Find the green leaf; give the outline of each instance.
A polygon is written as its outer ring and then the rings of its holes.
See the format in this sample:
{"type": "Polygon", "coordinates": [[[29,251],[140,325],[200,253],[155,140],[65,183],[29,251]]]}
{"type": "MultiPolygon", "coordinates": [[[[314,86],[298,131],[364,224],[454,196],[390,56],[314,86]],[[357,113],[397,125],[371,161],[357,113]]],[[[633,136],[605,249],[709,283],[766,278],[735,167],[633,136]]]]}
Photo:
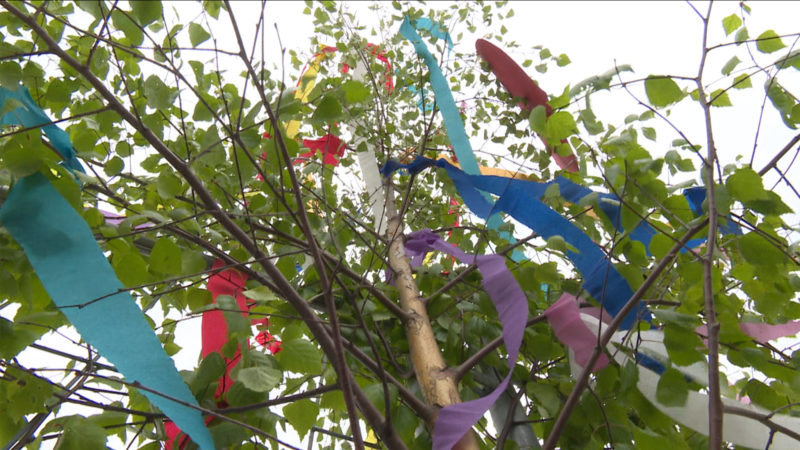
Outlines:
{"type": "Polygon", "coordinates": [[[645,82],[645,88],[647,96],[651,104],[656,107],[664,107],[677,102],[681,100],[685,95],[676,82],[668,77],[661,77],[649,76],[645,82]]]}
{"type": "Polygon", "coordinates": [[[181,274],[186,275],[196,274],[205,270],[207,266],[207,262],[201,253],[193,250],[184,250],[182,253],[182,265],[181,274]]]}
{"type": "Polygon", "coordinates": [[[103,19],[103,14],[100,5],[96,0],[77,0],[76,3],[80,9],[90,14],[96,19],[103,19]]]}
{"type": "Polygon", "coordinates": [[[528,383],[526,388],[528,395],[535,397],[539,404],[551,415],[556,415],[562,406],[562,401],[558,391],[551,385],[540,381],[538,382],[528,383]]]}
{"type": "Polygon", "coordinates": [[[207,40],[211,37],[209,33],[200,25],[196,23],[191,22],[188,29],[190,41],[193,47],[196,47],[207,40]]]}
{"type": "Polygon", "coordinates": [[[213,382],[217,380],[224,375],[226,369],[226,365],[222,356],[217,352],[213,352],[204,357],[194,375],[191,385],[191,389],[194,395],[199,395],[213,382]]]}
{"type": "Polygon", "coordinates": [[[150,75],[146,80],[144,84],[144,91],[148,106],[155,109],[168,110],[172,105],[173,96],[172,91],[157,75],[150,75]]]}
{"type": "Polygon", "coordinates": [[[656,140],[656,131],[654,128],[650,127],[643,127],[642,130],[643,133],[647,139],[654,141],[656,140]]]}
{"type": "Polygon", "coordinates": [[[773,30],[767,30],[758,36],[756,44],[758,50],[763,53],[772,53],[781,49],[785,47],[785,45],[780,38],[777,33],[773,30]]]}
{"type": "Polygon", "coordinates": [[[633,433],[636,446],[635,445],[636,450],[663,450],[665,448],[665,437],[649,430],[645,430],[634,426],[633,429],[633,433]]]}
{"type": "Polygon", "coordinates": [[[733,88],[738,89],[744,89],[752,87],[752,83],[750,78],[751,78],[749,74],[741,74],[735,78],[733,84],[732,83],[733,88]]]}
{"type": "Polygon", "coordinates": [[[311,123],[324,123],[331,124],[343,118],[343,111],[340,102],[334,96],[329,94],[324,96],[319,103],[311,117],[311,123]]]}
{"type": "Polygon", "coordinates": [[[355,80],[349,80],[342,84],[342,88],[345,94],[345,99],[347,102],[352,104],[359,103],[365,100],[369,97],[370,89],[360,82],[355,80]]]}
{"type": "Polygon", "coordinates": [[[538,105],[532,109],[529,115],[529,122],[532,129],[537,133],[541,135],[544,135],[547,118],[546,107],[542,105],[538,105]]]}
{"type": "Polygon", "coordinates": [[[212,304],[212,293],[205,289],[189,288],[186,293],[186,302],[189,309],[193,311],[205,306],[212,304]]]}
{"type": "Polygon", "coordinates": [[[629,360],[620,370],[620,386],[619,388],[621,393],[624,393],[636,387],[638,380],[639,371],[637,364],[633,361],[629,360]]]}
{"type": "Polygon", "coordinates": [[[161,197],[167,199],[172,198],[179,194],[183,191],[182,183],[180,178],[170,172],[164,171],[159,174],[157,181],[157,191],[161,197]]]}
{"type": "Polygon", "coordinates": [[[110,160],[106,162],[104,168],[104,172],[109,176],[113,176],[119,174],[124,168],[124,160],[117,156],[113,156],[110,160]]]}
{"type": "Polygon", "coordinates": [[[572,115],[565,111],[559,111],[552,114],[547,120],[545,127],[545,131],[544,135],[549,143],[554,144],[578,132],[577,125],[572,115]]]}
{"type": "Polygon", "coordinates": [[[117,29],[122,30],[126,38],[132,46],[138,46],[142,44],[143,40],[143,34],[138,24],[134,23],[126,14],[123,14],[121,10],[115,9],[111,14],[112,23],[117,29]]]}
{"type": "Polygon", "coordinates": [[[652,238],[649,245],[649,249],[651,254],[658,259],[664,258],[674,244],[674,241],[668,237],[660,233],[656,233],[652,238]]]}
{"type": "MultiPolygon", "coordinates": [[[[240,425],[225,421],[222,422],[209,427],[216,449],[239,448],[248,448],[241,445],[243,441],[247,440],[249,436],[247,431],[243,429],[240,425]]],[[[228,394],[230,396],[234,388],[232,388],[228,394]]]]}
{"type": "Polygon", "coordinates": [[[218,19],[220,10],[223,2],[216,0],[203,0],[203,6],[206,12],[214,18],[214,19],[218,19]]]}
{"type": "Polygon", "coordinates": [[[280,382],[282,374],[279,370],[273,368],[261,366],[247,368],[241,369],[235,372],[234,380],[243,383],[246,388],[255,392],[268,392],[277,386],[280,382]]]}
{"type": "Polygon", "coordinates": [[[4,415],[9,415],[12,419],[19,420],[28,414],[47,411],[45,402],[49,399],[53,391],[53,386],[46,381],[21,370],[17,369],[12,366],[5,366],[4,381],[6,398],[0,398],[0,408],[4,411],[4,415]],[[4,400],[8,404],[3,404],[4,400]]]}
{"type": "Polygon", "coordinates": [[[129,288],[142,285],[150,281],[151,277],[147,269],[147,264],[140,254],[129,250],[120,257],[115,256],[113,264],[114,271],[124,286],[129,288]]]}
{"type": "Polygon", "coordinates": [[[721,89],[718,89],[711,93],[710,98],[710,102],[711,106],[720,107],[724,107],[733,106],[727,93],[727,92],[721,89]]]}
{"type": "Polygon", "coordinates": [[[318,348],[313,343],[301,338],[283,341],[283,351],[276,356],[281,367],[286,370],[304,374],[319,374],[322,370],[322,356],[318,348]]]}
{"type": "Polygon", "coordinates": [[[723,27],[725,31],[726,36],[730,35],[730,34],[741,26],[743,22],[739,16],[735,14],[731,14],[723,19],[723,27]]]}
{"type": "Polygon", "coordinates": [[[684,406],[688,397],[688,384],[683,374],[675,369],[669,367],[661,376],[657,386],[656,397],[657,401],[665,406],[684,406]]]}
{"type": "Polygon", "coordinates": [[[795,50],[778,59],[774,64],[780,69],[784,69],[791,66],[800,71],[800,50],[795,50]]]}
{"type": "Polygon", "coordinates": [[[773,266],[781,263],[786,257],[776,246],[776,244],[769,242],[766,238],[755,232],[751,232],[744,235],[736,241],[740,251],[745,260],[750,263],[759,266],[773,266]]]}
{"type": "Polygon", "coordinates": [[[282,411],[287,420],[297,432],[301,440],[304,437],[315,423],[319,414],[319,405],[308,399],[302,399],[285,406],[282,411]]]}
{"type": "Polygon", "coordinates": [[[558,66],[562,67],[566,66],[572,62],[566,54],[560,54],[557,59],[556,61],[558,66]]]}
{"type": "Polygon", "coordinates": [[[735,68],[741,61],[738,57],[734,55],[723,67],[721,71],[723,75],[730,75],[735,68]]]}
{"type": "Polygon", "coordinates": [[[767,194],[763,187],[761,176],[752,169],[748,167],[738,168],[726,181],[725,185],[730,195],[734,198],[743,202],[763,199],[767,198],[767,194]]]}
{"type": "Polygon", "coordinates": [[[742,27],[744,28],[739,29],[736,34],[734,39],[737,44],[738,45],[748,40],[749,38],[749,34],[747,28],[742,27]]]}
{"type": "Polygon", "coordinates": [[[66,421],[63,418],[57,419],[61,424],[63,431],[55,446],[55,450],[106,450],[106,433],[105,429],[85,418],[77,416],[69,416],[66,421]]]}
{"type": "Polygon", "coordinates": [[[172,275],[180,275],[182,267],[182,257],[180,249],[172,240],[164,237],[157,240],[151,251],[150,258],[150,269],[160,273],[172,275]]]}
{"type": "Polygon", "coordinates": [[[682,327],[668,326],[664,330],[664,343],[667,349],[670,360],[673,364],[680,366],[687,366],[693,363],[698,362],[705,361],[704,355],[696,349],[703,347],[703,343],[693,329],[687,329],[682,327]]]}
{"type": "Polygon", "coordinates": [[[22,78],[22,71],[18,63],[13,61],[6,61],[4,62],[0,62],[0,86],[3,86],[11,88],[18,86],[21,82],[22,78]]]}
{"type": "Polygon", "coordinates": [[[273,301],[281,299],[271,290],[265,286],[258,286],[256,288],[244,291],[242,294],[246,297],[256,301],[260,303],[264,303],[273,301]]]}
{"type": "Polygon", "coordinates": [[[223,313],[228,329],[229,336],[235,336],[241,339],[250,336],[250,322],[241,311],[241,308],[235,298],[229,295],[220,295],[216,298],[216,302],[223,313]]]}
{"type": "Polygon", "coordinates": [[[146,26],[162,17],[162,2],[159,0],[148,0],[146,1],[131,1],[130,5],[133,11],[133,15],[142,26],[146,26]]]}

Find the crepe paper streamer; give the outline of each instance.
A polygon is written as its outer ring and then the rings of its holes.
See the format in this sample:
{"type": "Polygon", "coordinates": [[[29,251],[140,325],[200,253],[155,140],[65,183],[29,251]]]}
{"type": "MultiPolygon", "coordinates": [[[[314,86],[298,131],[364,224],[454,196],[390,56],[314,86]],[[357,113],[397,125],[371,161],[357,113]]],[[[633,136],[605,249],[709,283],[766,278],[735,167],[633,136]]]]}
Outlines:
{"type": "MultiPolygon", "coordinates": [[[[578,204],[585,198],[594,193],[597,197],[597,205],[609,219],[618,231],[622,233],[626,232],[622,224],[622,202],[616,195],[609,193],[599,193],[558,175],[554,180],[544,183],[519,177],[512,180],[508,177],[490,176],[485,178],[485,183],[491,183],[494,194],[501,191],[512,184],[526,195],[540,199],[552,184],[558,185],[561,196],[571,203],[578,204]]],[[[630,239],[642,243],[647,256],[652,256],[649,247],[651,240],[658,232],[643,219],[627,234],[630,239]]],[[[412,173],[416,173],[428,167],[435,165],[443,167],[432,160],[424,157],[420,157],[410,164],[396,166],[394,162],[387,162],[387,171],[393,171],[403,167],[412,173]]],[[[688,200],[690,195],[695,200],[699,199],[701,204],[705,197],[705,189],[701,187],[686,189],[684,193],[688,200]]],[[[720,227],[720,231],[724,234],[741,235],[741,228],[730,220],[725,227],[720,227]]],[[[705,237],[689,240],[681,251],[684,252],[705,242],[705,237]]],[[[448,158],[440,158],[456,168],[448,158]]],[[[696,215],[702,215],[702,209],[698,212],[693,209],[696,215]]]]}
{"type": "MultiPolygon", "coordinates": [[[[762,344],[779,338],[793,336],[800,332],[800,319],[779,324],[770,324],[754,322],[745,322],[739,323],[739,327],[742,332],[762,344]]],[[[707,325],[701,325],[694,330],[703,337],[707,336],[707,325]]]]}
{"type": "MultiPolygon", "coordinates": [[[[408,165],[403,165],[391,160],[381,169],[385,177],[398,168],[405,167],[409,172],[414,173],[433,165],[445,169],[465,203],[473,213],[484,219],[494,211],[503,211],[531,229],[545,239],[555,236],[560,236],[577,251],[567,250],[566,254],[584,278],[584,289],[614,316],[634,294],[628,283],[613,266],[604,253],[585,233],[539,200],[546,187],[541,183],[499,177],[467,174],[443,160],[434,161],[421,157],[408,165]],[[479,190],[499,195],[497,202],[493,205],[485,201],[479,190]]],[[[649,321],[651,316],[641,301],[638,306],[625,317],[621,325],[624,330],[633,326],[637,317],[649,321]]]]}
{"type": "Polygon", "coordinates": [[[433,110],[433,102],[426,102],[425,99],[426,91],[424,87],[419,89],[415,86],[409,84],[406,88],[414,94],[418,94],[418,98],[417,105],[420,110],[424,112],[429,112],[433,110]]]}
{"type": "MultiPolygon", "coordinates": [[[[697,187],[688,188],[683,190],[683,195],[687,200],[694,215],[697,217],[704,215],[704,211],[702,206],[705,200],[707,192],[705,187],[699,186],[697,187]]],[[[723,235],[743,235],[740,227],[728,217],[727,221],[719,224],[718,228],[723,235]]],[[[705,242],[705,238],[700,238],[700,243],[705,242]]]]}
{"type": "MultiPolygon", "coordinates": [[[[321,46],[320,52],[313,55],[313,60],[310,65],[306,65],[303,70],[297,84],[298,89],[295,91],[294,98],[303,103],[307,102],[310,94],[314,87],[317,74],[321,63],[329,54],[337,51],[336,47],[321,46]]],[[[288,138],[293,139],[297,134],[300,128],[301,122],[297,120],[292,120],[286,124],[286,134],[288,138]]]]}
{"type": "Polygon", "coordinates": [[[498,255],[468,255],[458,248],[447,243],[430,230],[426,229],[409,234],[405,243],[406,253],[412,260],[412,266],[419,266],[426,253],[433,250],[442,251],[458,259],[465,264],[476,264],[483,277],[482,283],[497,309],[503,332],[503,338],[508,354],[509,373],[489,395],[467,402],[445,406],[440,411],[434,423],[433,448],[437,450],[451,449],[486,412],[507,387],[513,371],[519,351],[528,315],[528,306],[526,297],[515,279],[506,266],[505,257],[498,255]]]}
{"type": "MultiPolygon", "coordinates": [[[[590,331],[583,323],[581,319],[577,301],[574,296],[564,293],[561,298],[544,312],[557,338],[574,352],[575,361],[583,368],[587,363],[598,343],[598,336],[590,331]]],[[[596,371],[608,365],[608,359],[605,354],[602,354],[591,371],[596,371]]]]}
{"type": "Polygon", "coordinates": [[[367,143],[367,151],[357,153],[358,158],[362,173],[365,181],[369,204],[372,212],[375,228],[379,235],[383,236],[386,232],[388,221],[385,215],[385,196],[380,175],[378,171],[378,165],[376,157],[371,147],[367,143]]]}
{"type": "MultiPolygon", "coordinates": [[[[19,180],[0,211],[0,220],[15,240],[20,244],[49,295],[86,342],[112,363],[128,381],[133,381],[192,405],[197,403],[141,311],[115,274],[85,221],[60,194],[43,174],[36,173],[19,180]]],[[[184,429],[202,449],[214,449],[214,443],[199,411],[147,391],[141,391],[152,403],[184,429]]]]}
{"type": "Polygon", "coordinates": [[[425,16],[414,21],[414,25],[417,30],[425,30],[432,36],[438,39],[445,40],[449,50],[453,49],[454,45],[450,35],[446,28],[441,23],[433,21],[425,16]]]}
{"type": "MultiPolygon", "coordinates": [[[[300,79],[298,81],[294,97],[299,101],[303,103],[307,102],[312,91],[322,62],[330,55],[338,51],[337,47],[327,46],[322,46],[319,52],[313,55],[313,60],[303,68],[300,79]]],[[[377,45],[370,43],[366,45],[366,50],[385,66],[384,75],[386,79],[384,83],[387,91],[391,93],[394,89],[394,84],[392,78],[392,67],[386,55],[385,50],[380,49],[377,45]]],[[[286,134],[291,140],[298,134],[301,123],[297,120],[293,120],[286,124],[286,134]]],[[[347,73],[350,67],[344,64],[341,70],[342,73],[347,73]]]]}
{"type": "Polygon", "coordinates": [[[14,92],[0,85],[0,108],[5,108],[8,101],[17,101],[20,105],[0,117],[0,125],[18,125],[29,128],[41,127],[51,144],[62,155],[64,167],[84,173],[84,168],[78,160],[68,134],[52,122],[47,115],[32,98],[26,86],[19,85],[14,92]]]}
{"type": "MultiPolygon", "coordinates": [[[[552,327],[556,336],[570,351],[570,365],[577,364],[577,368],[584,368],[599,343],[599,330],[595,327],[589,330],[581,318],[582,314],[593,317],[600,323],[601,317],[603,325],[608,325],[612,315],[599,308],[588,308],[578,309],[578,299],[569,293],[563,293],[561,298],[547,309],[544,313],[552,327]]],[[[654,371],[659,374],[664,373],[665,367],[661,361],[668,362],[668,356],[659,334],[656,339],[647,339],[649,331],[641,331],[636,335],[643,338],[638,349],[635,353],[637,363],[654,371]]],[[[701,382],[707,371],[705,366],[700,363],[689,368],[693,375],[701,382]]],[[[593,373],[608,366],[609,359],[602,353],[592,369],[593,373]]],[[[577,376],[578,372],[574,366],[573,374],[577,376]]]]}
{"type": "Polygon", "coordinates": [[[322,155],[322,161],[323,165],[339,166],[339,158],[343,156],[347,147],[345,143],[338,137],[329,133],[318,139],[305,139],[302,141],[304,146],[310,149],[310,151],[299,155],[299,158],[294,160],[293,164],[296,165],[310,159],[318,152],[322,155]]]}
{"type": "MultiPolygon", "coordinates": [[[[245,283],[248,277],[243,273],[234,269],[229,269],[212,274],[207,281],[207,290],[211,292],[214,302],[221,295],[234,297],[243,316],[247,316],[248,309],[247,300],[242,293],[245,289],[245,283]]],[[[203,313],[201,327],[201,356],[204,358],[215,352],[221,353],[222,348],[229,341],[227,323],[224,317],[224,312],[220,310],[211,310],[203,313]]],[[[215,397],[219,398],[229,389],[233,382],[229,374],[230,370],[236,365],[241,358],[240,350],[238,347],[232,359],[225,358],[226,370],[215,392],[215,397]]],[[[225,265],[224,261],[217,259],[213,265],[211,270],[218,270],[225,265]]]]}
{"type": "MultiPolygon", "coordinates": [[[[429,24],[429,20],[423,18],[412,23],[406,15],[400,29],[400,34],[407,40],[411,42],[416,52],[424,61],[430,72],[430,82],[442,115],[442,119],[451,145],[464,171],[469,174],[480,175],[480,170],[451,91],[441,69],[417,32],[418,27],[431,31],[437,29],[441,31],[441,25],[434,26],[429,24]]],[[[517,241],[511,234],[505,231],[499,231],[499,227],[504,223],[499,215],[492,214],[487,219],[487,228],[498,231],[502,238],[512,244],[517,241]]],[[[512,260],[519,262],[527,258],[519,251],[515,249],[512,253],[512,260]]],[[[484,199],[491,204],[491,197],[484,193],[484,199]]]]}
{"type": "MultiPolygon", "coordinates": [[[[164,430],[167,437],[163,444],[165,450],[172,450],[174,445],[176,443],[179,450],[184,450],[190,441],[189,437],[181,431],[181,430],[173,421],[166,419],[164,421],[164,430]]],[[[205,425],[208,426],[213,420],[215,416],[207,416],[204,421],[205,425]]]]}
{"type": "MultiPolygon", "coordinates": [[[[686,403],[681,406],[669,406],[661,404],[657,398],[657,388],[660,376],[647,368],[638,368],[637,388],[647,399],[663,413],[676,422],[707,436],[708,434],[708,396],[692,390],[689,391],[686,403]]],[[[794,449],[798,447],[799,442],[786,435],[776,431],[774,435],[769,427],[755,419],[726,412],[723,416],[723,439],[736,445],[749,448],[794,449]]],[[[800,430],[800,418],[779,414],[739,401],[723,397],[722,401],[723,405],[740,408],[767,417],[773,422],[792,430],[800,430]]],[[[615,332],[608,348],[618,364],[625,365],[630,359],[628,355],[621,351],[617,351],[612,345],[625,343],[628,333],[623,332],[615,332]]],[[[629,348],[639,346],[639,351],[644,343],[660,343],[663,347],[662,334],[655,331],[643,332],[647,339],[641,343],[632,342],[633,345],[623,345],[629,348]]],[[[587,328],[596,330],[599,324],[596,318],[582,313],[581,318],[587,328]]],[[[695,373],[691,375],[685,367],[675,367],[680,371],[698,381],[704,380],[708,374],[695,373]]]]}
{"type": "MultiPolygon", "coordinates": [[[[99,210],[103,216],[105,220],[105,222],[113,225],[118,226],[124,221],[129,218],[128,217],[107,211],[103,210],[99,210]]],[[[155,226],[152,222],[147,222],[137,225],[132,228],[134,230],[139,230],[149,228],[155,226]]]]}
{"type": "MultiPolygon", "coordinates": [[[[224,261],[217,259],[212,266],[212,271],[218,271],[210,276],[207,283],[207,290],[211,292],[214,302],[221,294],[234,297],[242,315],[246,317],[251,306],[243,294],[247,275],[235,269],[219,270],[226,265],[224,261]]],[[[213,352],[220,352],[229,339],[227,324],[222,310],[210,310],[203,313],[201,327],[201,355],[203,359],[213,352]]],[[[230,370],[236,365],[241,358],[241,352],[239,348],[231,359],[225,358],[226,364],[226,372],[221,379],[215,394],[215,398],[220,398],[231,386],[233,382],[229,375],[230,370]]],[[[263,346],[276,349],[273,353],[280,352],[280,343],[270,333],[263,332],[256,336],[256,341],[263,346]]],[[[254,324],[259,323],[266,326],[270,323],[267,318],[251,320],[254,324]]]]}
{"type": "MultiPolygon", "coordinates": [[[[243,293],[246,288],[245,283],[248,277],[244,273],[232,268],[221,270],[226,264],[223,260],[216,259],[211,270],[216,272],[207,279],[207,290],[211,292],[214,303],[220,295],[226,295],[234,298],[243,316],[247,316],[250,306],[243,293]]],[[[218,352],[222,355],[222,349],[229,340],[227,324],[222,310],[210,310],[203,312],[201,326],[201,357],[204,358],[213,353],[218,352]]],[[[233,384],[230,372],[238,363],[241,359],[241,349],[238,347],[233,357],[229,359],[223,356],[226,368],[214,394],[219,406],[226,406],[225,402],[220,400],[233,384]]],[[[269,333],[263,331],[254,338],[258,343],[274,354],[282,351],[282,343],[269,333]]],[[[165,444],[167,450],[172,449],[172,444],[182,431],[179,427],[165,423],[165,427],[168,438],[165,444]]],[[[267,318],[253,319],[252,323],[260,323],[266,327],[269,323],[267,318]]],[[[181,440],[179,448],[183,448],[187,440],[181,440]]]]}
{"type": "MultiPolygon", "coordinates": [[[[519,105],[525,111],[529,111],[538,106],[545,106],[548,118],[552,113],[552,109],[548,103],[548,96],[525,72],[520,66],[501,49],[483,39],[478,39],[475,44],[478,55],[489,64],[491,70],[506,89],[514,97],[520,97],[525,100],[519,105]]],[[[559,155],[551,145],[551,155],[561,169],[576,173],[579,169],[576,156],[572,154],[565,156],[559,155]]],[[[547,142],[542,138],[543,143],[548,146],[547,142]]],[[[562,140],[563,144],[567,140],[562,140]]]]}
{"type": "MultiPolygon", "coordinates": [[[[481,165],[480,164],[479,170],[482,175],[491,175],[503,177],[521,179],[525,180],[534,179],[530,176],[518,171],[513,171],[481,165]]],[[[437,159],[442,159],[446,161],[450,164],[463,170],[460,164],[456,160],[445,156],[443,156],[437,159]]]]}
{"type": "Polygon", "coordinates": [[[743,332],[757,341],[762,343],[782,337],[792,336],[800,332],[800,320],[796,320],[785,323],[773,325],[771,324],[743,322],[739,324],[740,328],[743,332]]]}

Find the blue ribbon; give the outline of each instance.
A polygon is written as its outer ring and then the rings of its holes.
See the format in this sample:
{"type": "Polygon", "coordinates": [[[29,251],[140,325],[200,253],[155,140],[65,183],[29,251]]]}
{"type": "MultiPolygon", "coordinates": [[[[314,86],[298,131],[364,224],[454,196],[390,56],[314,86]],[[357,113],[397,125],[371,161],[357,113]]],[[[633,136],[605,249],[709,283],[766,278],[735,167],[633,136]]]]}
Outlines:
{"type": "MultiPolygon", "coordinates": [[[[425,157],[420,157],[406,166],[390,160],[381,170],[383,175],[387,176],[399,168],[405,168],[411,173],[416,173],[427,167],[436,166],[445,169],[464,202],[473,213],[484,219],[493,211],[503,211],[530,228],[544,238],[559,236],[578,251],[567,250],[567,256],[584,277],[584,289],[593,297],[613,316],[617,315],[633,293],[627,281],[613,266],[602,250],[581,230],[539,200],[547,188],[548,184],[510,178],[484,175],[470,175],[443,160],[434,161],[425,157]],[[497,203],[493,205],[485,200],[479,190],[492,193],[499,196],[497,203]]],[[[621,325],[621,329],[630,329],[635,323],[637,318],[650,321],[650,314],[643,302],[624,318],[621,325]]]]}
{"type": "MultiPolygon", "coordinates": [[[[54,302],[86,341],[113,364],[125,378],[191,405],[198,405],[141,311],[114,273],[86,222],[42,174],[38,172],[20,180],[14,187],[0,210],[0,221],[24,250],[30,263],[54,302]]],[[[66,133],[52,123],[23,86],[15,92],[0,88],[0,98],[4,104],[7,98],[14,98],[23,105],[2,117],[2,124],[15,124],[29,127],[42,126],[51,142],[64,156],[66,167],[83,171],[66,133]]],[[[203,449],[214,449],[214,443],[199,411],[153,393],[143,391],[144,395],[193,439],[203,449]]]]}
{"type": "MultiPolygon", "coordinates": [[[[448,84],[436,60],[422,41],[416,29],[426,29],[437,37],[445,39],[451,47],[453,42],[449,39],[449,34],[443,34],[441,25],[432,22],[426,18],[417,19],[414,23],[406,16],[400,29],[400,34],[413,45],[416,52],[424,61],[430,72],[430,80],[448,137],[461,166],[466,173],[480,175],[480,170],[457,107],[448,84]]],[[[510,233],[498,230],[503,223],[503,219],[497,214],[492,214],[486,222],[488,228],[499,232],[500,236],[513,244],[517,241],[510,233]]],[[[523,253],[515,250],[512,254],[512,259],[518,262],[526,259],[523,253]]],[[[487,202],[491,202],[491,197],[484,192],[483,197],[487,202]]]]}
{"type": "MultiPolygon", "coordinates": [[[[621,201],[616,195],[608,193],[597,193],[566,178],[559,176],[552,181],[546,183],[495,176],[485,176],[484,184],[492,187],[490,192],[497,193],[510,184],[514,184],[529,196],[535,198],[541,198],[549,187],[554,184],[558,185],[561,196],[567,201],[577,204],[590,194],[597,194],[598,206],[620,232],[624,232],[621,217],[621,201]]],[[[640,220],[627,236],[632,240],[641,242],[644,246],[646,252],[650,257],[649,245],[652,239],[657,233],[645,220],[640,220]]],[[[411,173],[416,173],[426,168],[436,164],[433,160],[422,157],[409,164],[405,165],[392,161],[387,162],[381,172],[386,176],[398,169],[406,169],[411,173]]],[[[682,191],[696,217],[703,214],[702,204],[705,199],[706,191],[705,187],[693,187],[682,191]]],[[[720,231],[724,234],[742,235],[740,227],[731,221],[720,225],[720,231]]],[[[705,242],[705,238],[699,238],[689,241],[681,251],[696,247],[705,242]]]]}

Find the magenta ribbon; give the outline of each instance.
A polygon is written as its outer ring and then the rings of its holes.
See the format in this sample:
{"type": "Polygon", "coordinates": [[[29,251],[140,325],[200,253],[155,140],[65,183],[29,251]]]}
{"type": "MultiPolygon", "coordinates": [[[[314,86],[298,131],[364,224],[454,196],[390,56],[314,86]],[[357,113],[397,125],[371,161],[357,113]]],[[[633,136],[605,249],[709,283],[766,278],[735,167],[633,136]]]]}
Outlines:
{"type": "Polygon", "coordinates": [[[458,248],[447,243],[428,228],[408,235],[405,247],[414,267],[420,266],[427,252],[435,250],[444,252],[466,264],[476,264],[483,277],[482,284],[489,295],[497,310],[502,327],[502,333],[508,356],[509,373],[493,391],[486,396],[466,402],[447,406],[441,409],[434,424],[433,443],[433,450],[451,449],[485,413],[504,391],[509,383],[522,341],[529,311],[526,297],[516,280],[506,266],[505,257],[498,255],[469,255],[458,248]]]}
{"type": "MultiPolygon", "coordinates": [[[[575,360],[581,367],[585,366],[598,344],[598,336],[589,329],[580,317],[580,312],[577,300],[572,294],[564,293],[561,298],[544,312],[557,338],[574,352],[575,360]]],[[[593,371],[599,370],[609,364],[606,354],[602,354],[594,366],[593,371]]],[[[610,317],[606,312],[603,317],[610,317]]]]}

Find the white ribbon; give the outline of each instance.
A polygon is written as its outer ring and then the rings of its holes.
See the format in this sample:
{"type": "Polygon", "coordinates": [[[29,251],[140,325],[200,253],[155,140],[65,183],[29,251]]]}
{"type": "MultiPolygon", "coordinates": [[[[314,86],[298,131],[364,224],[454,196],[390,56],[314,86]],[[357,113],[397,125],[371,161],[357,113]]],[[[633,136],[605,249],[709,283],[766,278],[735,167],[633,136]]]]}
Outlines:
{"type": "MultiPolygon", "coordinates": [[[[682,406],[667,406],[660,403],[656,397],[659,375],[648,369],[637,365],[638,373],[637,387],[646,398],[663,413],[675,421],[704,435],[708,435],[708,396],[695,391],[689,391],[686,403],[682,406]]],[[[785,434],[775,431],[770,443],[771,428],[756,419],[732,413],[724,413],[723,418],[723,440],[745,447],[764,449],[769,444],[769,450],[788,450],[800,448],[800,442],[785,434]]],[[[623,332],[615,332],[608,346],[609,352],[618,364],[625,365],[631,358],[624,352],[618,350],[612,344],[616,343],[644,354],[660,361],[668,361],[667,351],[663,343],[663,332],[649,330],[636,333],[623,332]],[[625,344],[638,336],[636,345],[625,344]]],[[[770,417],[771,412],[753,405],[745,404],[736,400],[722,397],[723,405],[746,410],[758,415],[767,416],[773,422],[789,429],[800,432],[800,418],[777,413],[770,417]]],[[[707,371],[705,362],[699,362],[686,367],[674,367],[701,384],[707,384],[707,371]]],[[[599,333],[600,322],[593,316],[581,313],[581,318],[586,326],[594,333],[599,333]]]]}
{"type": "MultiPolygon", "coordinates": [[[[354,149],[356,150],[360,166],[365,182],[365,189],[368,195],[368,202],[372,211],[375,230],[381,237],[385,234],[387,226],[387,220],[385,216],[385,195],[380,174],[378,170],[378,163],[373,149],[365,139],[353,133],[354,149]],[[363,142],[366,151],[360,151],[363,142]]],[[[361,60],[353,70],[352,74],[352,78],[366,84],[367,75],[367,71],[364,63],[361,60]]]]}

